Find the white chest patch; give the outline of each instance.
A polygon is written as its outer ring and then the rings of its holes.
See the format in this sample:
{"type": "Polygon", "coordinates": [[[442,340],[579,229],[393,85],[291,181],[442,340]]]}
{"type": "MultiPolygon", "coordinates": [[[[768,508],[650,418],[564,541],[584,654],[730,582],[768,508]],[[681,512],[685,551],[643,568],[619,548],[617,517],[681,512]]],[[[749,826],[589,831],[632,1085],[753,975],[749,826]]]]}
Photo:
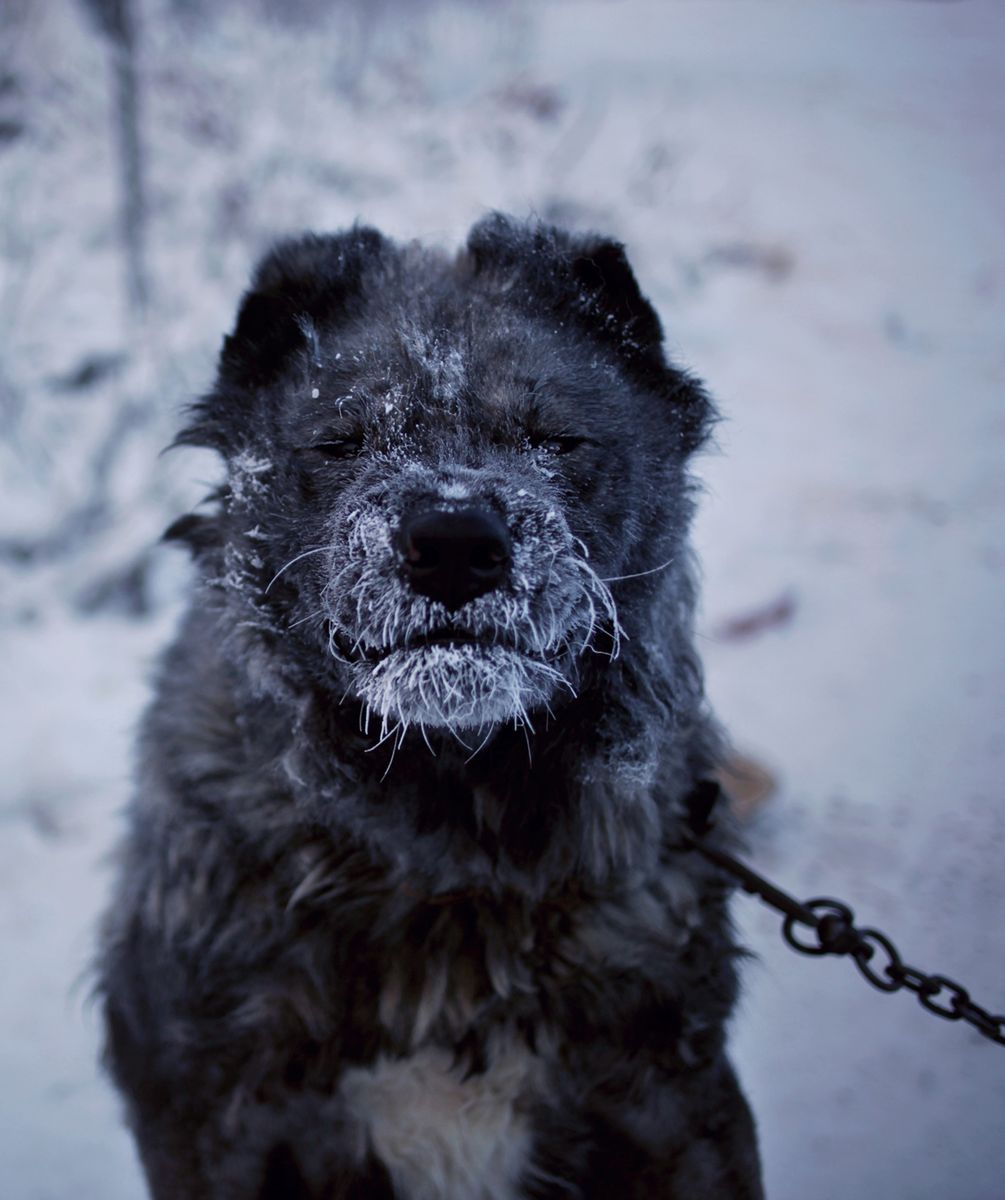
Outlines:
{"type": "Polygon", "coordinates": [[[343,1078],[340,1093],[367,1130],[373,1150],[389,1171],[397,1194],[404,1200],[516,1200],[521,1174],[527,1169],[531,1142],[525,1111],[536,1071],[536,1061],[525,1048],[512,1048],[497,1057],[486,1073],[463,1080],[463,1068],[451,1069],[451,1056],[440,1049],[424,1048],[405,1060],[380,1059],[373,1067],[350,1069],[343,1078]]]}

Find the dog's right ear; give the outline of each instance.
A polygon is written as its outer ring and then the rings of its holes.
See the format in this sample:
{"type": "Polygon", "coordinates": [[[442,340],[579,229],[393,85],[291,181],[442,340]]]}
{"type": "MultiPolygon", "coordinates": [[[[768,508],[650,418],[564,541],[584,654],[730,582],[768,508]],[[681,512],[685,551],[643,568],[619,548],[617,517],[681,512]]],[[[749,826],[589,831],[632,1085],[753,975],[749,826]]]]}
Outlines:
{"type": "Polygon", "coordinates": [[[308,235],[282,242],[264,257],[254,272],[251,289],[244,296],[233,332],[224,341],[220,364],[220,380],[239,386],[253,386],[271,381],[279,373],[290,353],[305,344],[306,328],[350,314],[353,301],[360,295],[364,275],[381,261],[390,245],[376,229],[358,226],[346,232],[328,236],[308,235]]]}
{"type": "Polygon", "coordinates": [[[254,394],[274,382],[296,352],[314,353],[313,330],[350,318],[363,290],[364,278],[378,271],[388,259],[393,245],[373,227],[357,226],[337,235],[305,235],[279,243],[257,264],[250,287],[242,299],[234,329],[223,341],[215,389],[192,407],[192,420],[179,436],[176,444],[208,446],[225,452],[231,445],[227,418],[246,411],[254,394]]]}

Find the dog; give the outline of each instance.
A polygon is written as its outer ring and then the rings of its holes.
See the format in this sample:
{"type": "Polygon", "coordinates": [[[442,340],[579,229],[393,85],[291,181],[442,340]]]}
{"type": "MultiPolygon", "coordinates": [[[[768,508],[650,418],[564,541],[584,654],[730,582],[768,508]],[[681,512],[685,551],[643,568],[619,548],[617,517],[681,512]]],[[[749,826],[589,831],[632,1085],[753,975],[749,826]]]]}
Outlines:
{"type": "Polygon", "coordinates": [[[754,1124],[725,1051],[725,1024],[737,992],[737,957],[728,914],[729,886],[683,843],[686,796],[722,759],[722,738],[707,707],[691,629],[695,592],[687,534],[695,499],[686,464],[707,437],[715,413],[699,382],[665,358],[661,326],[618,242],[494,214],[477,223],[457,256],[391,240],[368,227],[283,241],[260,262],[223,349],[214,388],[194,406],[179,442],[218,450],[227,474],[205,509],[181,518],[167,533],[192,548],[199,576],[191,607],[164,661],[140,739],[138,784],[99,957],[108,1065],[125,1103],[155,1200],[517,1200],[523,1198],[757,1200],[762,1194],[754,1124]]]}

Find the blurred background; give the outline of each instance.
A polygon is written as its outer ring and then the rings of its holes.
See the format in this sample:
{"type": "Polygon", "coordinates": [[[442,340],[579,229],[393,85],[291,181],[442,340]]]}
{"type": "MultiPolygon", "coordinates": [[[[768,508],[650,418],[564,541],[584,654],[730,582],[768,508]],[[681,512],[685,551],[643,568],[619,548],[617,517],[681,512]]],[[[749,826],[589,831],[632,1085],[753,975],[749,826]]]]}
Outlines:
{"type": "MultiPolygon", "coordinates": [[[[139,1200],[143,1188],[115,1098],[96,1070],[98,1026],[85,975],[129,784],[131,740],[155,656],[177,620],[188,574],[182,554],[156,544],[166,523],[199,500],[218,475],[214,461],[191,450],[162,455],[185,404],[209,384],[215,354],[255,257],[278,235],[366,220],[392,235],[458,246],[471,222],[493,207],[618,236],[664,319],[672,355],[706,379],[725,413],[714,450],[698,465],[705,489],[696,536],[705,571],[701,636],[712,702],[768,784],[749,812],[750,859],[798,896],[837,895],[893,936],[910,964],[959,978],[986,1007],[1005,1012],[1005,591],[1005,4],[975,0],[0,0],[0,928],[0,1147],[5,1195],[22,1200],[139,1200]]],[[[1005,1194],[1005,1053],[969,1028],[933,1020],[910,996],[874,993],[846,961],[801,959],[781,944],[774,915],[740,896],[734,910],[753,957],[734,1029],[735,1058],[757,1114],[771,1200],[1000,1200],[1005,1194]]]]}

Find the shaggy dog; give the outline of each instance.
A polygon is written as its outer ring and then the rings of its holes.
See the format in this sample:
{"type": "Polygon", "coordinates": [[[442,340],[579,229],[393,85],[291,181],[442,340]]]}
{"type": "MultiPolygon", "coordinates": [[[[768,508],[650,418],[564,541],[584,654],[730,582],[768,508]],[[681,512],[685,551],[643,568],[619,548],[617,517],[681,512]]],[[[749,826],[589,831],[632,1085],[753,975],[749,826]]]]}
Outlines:
{"type": "Polygon", "coordinates": [[[222,352],[217,381],[179,440],[219,450],[227,472],[209,513],[185,517],[168,532],[192,546],[200,574],[195,599],[163,666],[141,739],[139,785],[100,960],[110,1066],[126,1102],[152,1193],[159,1200],[646,1198],[754,1200],[762,1195],[752,1122],[724,1051],[724,1026],[737,990],[725,884],[681,842],[686,794],[719,761],[719,737],[705,707],[691,628],[694,595],[686,538],[693,505],[685,462],[706,436],[712,410],[698,383],[664,359],[661,328],[617,243],[493,216],[477,224],[457,258],[391,241],[369,228],[284,242],[261,262],[222,352]]]}

